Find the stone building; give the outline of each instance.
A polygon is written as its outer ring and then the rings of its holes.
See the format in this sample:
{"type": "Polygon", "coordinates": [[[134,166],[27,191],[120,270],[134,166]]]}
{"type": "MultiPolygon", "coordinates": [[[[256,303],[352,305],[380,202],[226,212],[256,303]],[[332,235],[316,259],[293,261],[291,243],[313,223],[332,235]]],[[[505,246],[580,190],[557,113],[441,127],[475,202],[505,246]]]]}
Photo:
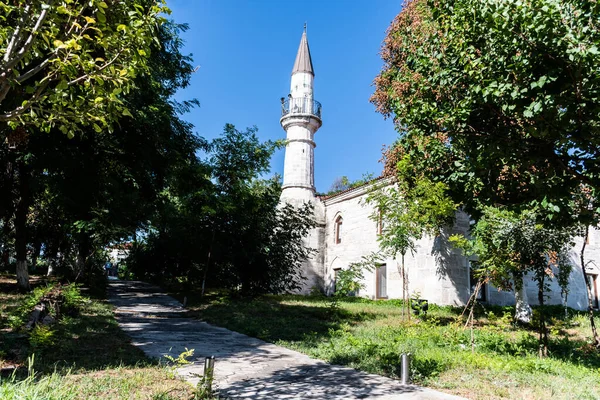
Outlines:
{"type": "MultiPolygon", "coordinates": [[[[307,293],[314,287],[330,294],[335,290],[336,273],[361,260],[363,256],[378,250],[378,223],[371,218],[374,208],[364,202],[373,185],[385,185],[390,183],[381,178],[360,187],[353,188],[331,196],[317,196],[314,183],[314,163],[315,135],[322,124],[321,104],[314,99],[314,70],[305,29],[302,36],[292,72],[290,94],[281,100],[282,114],[280,122],[287,135],[281,201],[297,205],[310,201],[314,206],[317,225],[306,239],[307,246],[317,250],[314,256],[305,262],[304,273],[306,279],[303,292],[307,293]]],[[[438,237],[426,236],[419,240],[415,255],[407,254],[405,258],[410,284],[410,294],[419,293],[419,297],[436,304],[460,306],[465,304],[471,295],[475,283],[471,275],[469,260],[448,242],[448,236],[457,233],[467,234],[471,221],[467,214],[460,212],[456,216],[454,226],[446,228],[438,237]]],[[[374,272],[367,272],[359,295],[375,299],[402,298],[402,279],[399,275],[399,259],[386,259],[374,272]]],[[[587,297],[577,252],[583,243],[580,237],[569,255],[574,267],[570,277],[570,292],[568,296],[568,305],[581,310],[587,306],[587,297]]],[[[588,266],[587,274],[592,284],[593,297],[597,308],[600,270],[600,230],[591,230],[585,258],[592,260],[588,266]]],[[[480,296],[482,301],[500,305],[509,305],[515,302],[514,293],[499,291],[492,287],[484,287],[480,296]]],[[[537,287],[535,282],[526,277],[524,284],[526,294],[532,304],[537,303],[537,287]]],[[[561,304],[563,300],[559,286],[553,281],[548,296],[548,304],[561,304]]]]}

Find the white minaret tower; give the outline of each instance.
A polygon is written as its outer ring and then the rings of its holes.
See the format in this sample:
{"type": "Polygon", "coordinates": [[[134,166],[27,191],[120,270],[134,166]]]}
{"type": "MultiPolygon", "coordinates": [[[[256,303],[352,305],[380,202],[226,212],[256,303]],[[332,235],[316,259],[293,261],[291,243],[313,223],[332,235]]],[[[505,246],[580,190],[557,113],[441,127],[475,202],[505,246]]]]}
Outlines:
{"type": "Polygon", "coordinates": [[[308,44],[305,24],[303,33],[292,72],[290,93],[287,98],[282,98],[282,116],[280,120],[281,125],[286,132],[288,141],[285,152],[283,184],[281,199],[293,203],[298,203],[308,201],[314,201],[315,197],[314,174],[314,149],[316,145],[314,141],[314,134],[322,125],[320,103],[314,100],[313,93],[314,72],[308,44]]]}

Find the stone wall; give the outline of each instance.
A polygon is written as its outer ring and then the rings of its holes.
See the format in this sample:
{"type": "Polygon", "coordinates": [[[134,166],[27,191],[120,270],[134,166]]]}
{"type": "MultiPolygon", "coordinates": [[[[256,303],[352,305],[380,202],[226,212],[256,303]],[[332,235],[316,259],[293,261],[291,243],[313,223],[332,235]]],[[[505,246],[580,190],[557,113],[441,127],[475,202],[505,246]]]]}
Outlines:
{"type": "MultiPolygon", "coordinates": [[[[405,256],[405,267],[408,272],[409,282],[409,296],[419,292],[421,297],[438,304],[453,305],[463,305],[469,297],[469,273],[467,260],[447,242],[447,237],[454,233],[466,233],[469,225],[468,216],[458,212],[455,225],[436,238],[425,237],[418,241],[416,252],[405,256]]],[[[328,294],[333,294],[335,270],[347,268],[351,263],[360,261],[362,256],[378,251],[377,234],[378,236],[377,222],[372,219],[374,208],[365,202],[370,186],[350,190],[325,201],[325,243],[321,244],[324,251],[325,288],[328,294]],[[335,222],[340,215],[343,219],[340,242],[336,244],[335,222]]],[[[396,258],[388,258],[382,261],[386,264],[387,298],[402,298],[401,257],[396,258]]],[[[365,272],[364,287],[358,295],[376,299],[377,293],[376,284],[377,280],[376,271],[365,272]]]]}
{"type": "MultiPolygon", "coordinates": [[[[366,198],[372,187],[368,185],[347,191],[317,203],[323,206],[319,210],[319,218],[323,218],[323,224],[312,233],[309,239],[311,246],[318,246],[317,256],[307,262],[308,268],[307,272],[311,278],[305,289],[306,293],[311,286],[320,286],[328,295],[334,292],[335,270],[348,268],[351,263],[360,261],[362,257],[378,250],[377,237],[378,233],[377,222],[372,219],[374,208],[366,203],[366,198]],[[342,220],[340,243],[336,243],[336,231],[335,220],[341,216],[342,220]]],[[[458,212],[453,226],[444,230],[441,235],[434,238],[426,236],[417,242],[416,253],[405,255],[405,267],[408,272],[409,282],[409,297],[418,292],[420,297],[426,299],[435,304],[459,306],[465,305],[471,295],[471,284],[469,276],[469,261],[447,241],[450,235],[459,233],[468,234],[470,224],[469,216],[462,212],[458,212]]],[[[583,309],[588,304],[579,260],[582,238],[577,238],[570,255],[574,268],[570,278],[568,305],[574,308],[583,309]]],[[[396,259],[389,258],[383,261],[386,265],[387,291],[387,298],[402,298],[402,281],[400,277],[401,259],[399,255],[396,259]]],[[[595,229],[591,231],[589,244],[586,251],[586,260],[592,260],[588,267],[588,272],[598,274],[600,270],[595,260],[600,264],[600,231],[595,229]]],[[[485,288],[487,299],[490,304],[507,305],[514,304],[514,293],[504,292],[490,286],[485,288]]],[[[364,287],[357,295],[376,299],[376,271],[365,272],[364,287]]],[[[551,290],[547,295],[547,304],[562,304],[561,290],[555,280],[550,283],[551,290]]],[[[537,287],[534,281],[526,277],[525,285],[530,304],[537,304],[537,287]]],[[[598,286],[600,291],[600,276],[598,286]]]]}

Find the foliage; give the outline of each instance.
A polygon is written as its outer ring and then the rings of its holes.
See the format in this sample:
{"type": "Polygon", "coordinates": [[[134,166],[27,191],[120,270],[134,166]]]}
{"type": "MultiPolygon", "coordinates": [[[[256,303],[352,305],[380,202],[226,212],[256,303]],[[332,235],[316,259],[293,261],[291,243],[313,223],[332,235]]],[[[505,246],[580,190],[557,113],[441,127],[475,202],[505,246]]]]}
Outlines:
{"type": "Polygon", "coordinates": [[[348,268],[339,270],[336,275],[335,286],[335,296],[341,296],[341,297],[359,294],[360,289],[364,288],[364,272],[373,270],[374,266],[381,262],[380,256],[377,254],[369,254],[371,255],[363,256],[360,262],[351,263],[348,268]]]}
{"type": "Polygon", "coordinates": [[[343,191],[362,186],[374,180],[376,176],[372,173],[364,173],[360,179],[352,181],[346,176],[339,177],[335,179],[330,188],[328,192],[320,195],[325,196],[331,196],[343,191]]]}
{"type": "Polygon", "coordinates": [[[511,279],[516,275],[532,273],[536,276],[543,275],[550,279],[554,277],[553,269],[562,270],[561,275],[570,274],[571,268],[564,256],[573,236],[573,231],[566,229],[552,229],[538,223],[535,213],[529,212],[518,214],[514,212],[488,207],[471,231],[471,240],[461,235],[452,235],[449,240],[457,247],[463,250],[467,257],[477,257],[474,263],[476,274],[481,277],[490,277],[493,285],[504,290],[512,289],[511,279]]]}
{"type": "Polygon", "coordinates": [[[163,357],[176,366],[181,366],[186,365],[192,363],[187,359],[194,355],[194,349],[187,349],[187,346],[184,351],[180,353],[177,357],[174,357],[166,353],[163,357]]]}
{"type": "Polygon", "coordinates": [[[423,175],[447,184],[452,198],[464,204],[467,211],[477,218],[481,205],[492,206],[503,205],[525,209],[538,206],[548,218],[558,219],[568,224],[583,215],[571,212],[570,202],[582,181],[595,188],[600,186],[600,177],[596,142],[600,140],[598,118],[600,75],[597,66],[600,62],[598,18],[600,7],[597,3],[581,0],[513,2],[458,0],[438,1],[417,0],[407,1],[402,11],[391,24],[382,48],[384,68],[375,81],[376,91],[372,98],[379,111],[393,118],[403,135],[390,154],[392,166],[410,152],[415,177],[423,175]]]}
{"type": "MultiPolygon", "coordinates": [[[[381,234],[377,237],[381,250],[393,257],[399,254],[404,255],[409,251],[415,252],[415,241],[421,238],[424,233],[436,235],[445,226],[452,222],[458,205],[453,202],[446,194],[447,186],[440,182],[434,182],[425,178],[414,182],[413,186],[408,180],[399,179],[395,185],[385,185],[370,193],[366,202],[374,205],[375,213],[370,217],[381,225],[381,234]]],[[[403,171],[401,164],[398,171],[403,171]]]]}
{"type": "Polygon", "coordinates": [[[54,289],[53,285],[35,287],[32,292],[26,296],[21,300],[19,305],[9,317],[10,325],[11,329],[18,329],[23,327],[33,309],[41,300],[45,296],[54,289]]]}
{"type": "MultiPolygon", "coordinates": [[[[481,279],[489,279],[499,289],[521,289],[512,285],[522,285],[523,276],[529,273],[538,285],[538,303],[543,306],[546,293],[548,289],[548,282],[558,276],[558,282],[565,292],[572,267],[566,255],[572,244],[573,230],[559,227],[551,228],[537,222],[539,218],[534,211],[528,211],[518,214],[514,212],[487,207],[471,232],[472,240],[459,235],[453,235],[450,240],[469,257],[475,256],[474,267],[475,275],[481,279]]],[[[542,353],[546,354],[547,333],[542,306],[539,319],[540,343],[544,348],[542,353]]]]}
{"type": "Polygon", "coordinates": [[[133,238],[138,229],[145,224],[156,209],[160,194],[174,176],[193,168],[197,168],[200,163],[195,154],[206,142],[194,136],[191,125],[182,121],[180,115],[198,102],[192,101],[177,102],[171,99],[176,91],[188,84],[192,71],[191,58],[181,53],[182,42],[178,35],[187,27],[169,22],[161,24],[156,33],[156,41],[150,44],[154,56],[148,60],[149,74],[132,77],[136,89],[119,97],[134,118],[128,116],[120,118],[112,134],[105,131],[98,133],[91,127],[82,127],[82,132],[71,140],[53,129],[48,135],[31,127],[28,140],[12,149],[0,145],[0,160],[5,167],[0,177],[0,186],[7,195],[0,213],[3,229],[0,234],[6,256],[21,248],[21,260],[42,260],[52,273],[74,280],[93,282],[95,287],[103,285],[97,278],[106,259],[105,246],[133,238]],[[18,214],[26,217],[17,219],[18,214]]]}
{"type": "Polygon", "coordinates": [[[130,270],[139,276],[153,279],[170,280],[185,279],[189,284],[216,285],[249,294],[292,291],[302,283],[301,264],[311,253],[302,242],[313,222],[311,204],[296,208],[289,205],[279,205],[281,188],[278,178],[260,180],[260,175],[268,171],[271,153],[282,144],[271,142],[259,142],[255,128],[240,131],[228,123],[222,135],[207,146],[207,162],[173,180],[169,189],[163,193],[161,207],[148,228],[145,240],[135,246],[127,263],[130,270]]]}
{"type": "Polygon", "coordinates": [[[32,330],[29,335],[29,340],[32,350],[34,351],[45,348],[51,348],[55,343],[55,330],[48,326],[44,325],[36,325],[32,330]]]}
{"type": "Polygon", "coordinates": [[[407,271],[405,267],[405,256],[407,252],[415,253],[416,249],[416,243],[425,233],[437,235],[444,226],[450,224],[458,207],[447,194],[447,185],[441,182],[434,182],[424,177],[417,179],[410,175],[408,167],[410,163],[405,159],[397,165],[397,178],[392,184],[385,182],[376,188],[366,197],[366,203],[374,205],[374,211],[371,217],[378,224],[379,230],[378,241],[381,257],[385,255],[395,259],[399,253],[401,257],[400,273],[403,283],[403,299],[408,317],[410,318],[409,280],[407,271]]]}
{"type": "Polygon", "coordinates": [[[149,73],[148,62],[159,25],[165,21],[163,14],[169,12],[162,0],[127,0],[108,4],[104,1],[96,0],[85,2],[62,1],[32,2],[20,0],[0,3],[2,22],[0,26],[0,41],[6,45],[0,51],[2,62],[0,66],[0,103],[3,109],[0,121],[9,122],[12,127],[27,125],[47,131],[55,127],[71,137],[84,126],[91,126],[96,132],[100,132],[123,115],[131,115],[123,101],[122,94],[127,94],[134,86],[135,77],[149,73]]]}

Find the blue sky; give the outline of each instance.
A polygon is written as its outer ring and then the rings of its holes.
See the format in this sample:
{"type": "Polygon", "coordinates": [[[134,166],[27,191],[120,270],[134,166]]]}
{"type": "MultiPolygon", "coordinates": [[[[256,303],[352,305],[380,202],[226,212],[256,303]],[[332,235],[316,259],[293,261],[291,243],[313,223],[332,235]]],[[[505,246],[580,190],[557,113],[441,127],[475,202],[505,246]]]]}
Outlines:
{"type": "MultiPolygon", "coordinates": [[[[373,91],[372,81],[381,69],[382,62],[378,54],[386,29],[401,7],[401,0],[167,0],[175,22],[189,24],[189,31],[184,34],[185,52],[193,54],[195,64],[201,66],[192,79],[190,87],[178,93],[178,99],[197,98],[202,106],[183,117],[194,124],[196,133],[208,139],[218,136],[226,123],[232,123],[239,129],[257,125],[260,140],[285,138],[285,133],[279,124],[281,98],[289,92],[290,76],[305,21],[308,25],[308,37],[315,74],[315,98],[323,105],[323,125],[315,136],[315,182],[318,191],[327,191],[336,177],[347,176],[354,181],[367,172],[379,174],[382,168],[379,162],[382,145],[392,143],[397,136],[391,121],[383,119],[368,101],[373,91]]],[[[282,173],[285,153],[282,149],[272,159],[272,172],[282,173]]]]}

